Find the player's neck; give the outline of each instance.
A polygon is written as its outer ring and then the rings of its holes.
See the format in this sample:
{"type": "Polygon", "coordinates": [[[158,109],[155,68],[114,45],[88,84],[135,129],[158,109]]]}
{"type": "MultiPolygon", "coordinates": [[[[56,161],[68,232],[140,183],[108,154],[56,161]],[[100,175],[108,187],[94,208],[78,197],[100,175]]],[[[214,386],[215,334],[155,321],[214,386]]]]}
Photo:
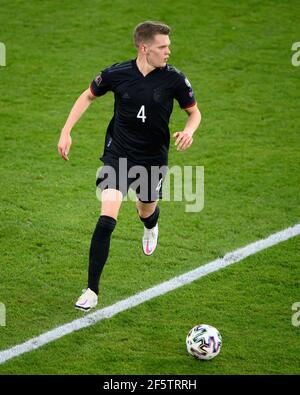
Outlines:
{"type": "Polygon", "coordinates": [[[142,58],[138,56],[136,60],[136,64],[140,72],[145,76],[151,72],[155,69],[155,67],[149,64],[146,59],[142,58]]]}

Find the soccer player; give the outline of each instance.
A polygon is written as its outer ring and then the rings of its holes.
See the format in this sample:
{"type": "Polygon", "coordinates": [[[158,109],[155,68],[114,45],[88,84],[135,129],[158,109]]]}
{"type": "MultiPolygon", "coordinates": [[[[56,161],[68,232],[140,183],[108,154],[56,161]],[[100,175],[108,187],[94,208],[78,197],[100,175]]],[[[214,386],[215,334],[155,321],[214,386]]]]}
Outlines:
{"type": "Polygon", "coordinates": [[[201,117],[190,82],[180,71],[167,63],[170,55],[170,27],[160,22],[147,21],[137,25],[134,31],[134,40],[137,50],[137,58],[116,64],[102,70],[89,86],[79,97],[75,103],[62,130],[58,144],[58,152],[64,160],[69,160],[68,155],[71,145],[71,130],[82,115],[96,98],[112,90],[115,99],[114,114],[107,129],[103,154],[101,159],[104,164],[95,183],[101,192],[101,213],[92,236],[89,254],[88,285],[75,304],[76,308],[87,311],[96,306],[98,299],[100,277],[109,253],[111,236],[116,224],[120,207],[129,187],[135,190],[137,198],[136,207],[138,215],[144,226],[144,233],[142,239],[142,247],[145,255],[151,255],[157,246],[158,234],[158,219],[160,211],[157,201],[162,198],[161,188],[166,172],[163,170],[167,167],[170,136],[168,124],[173,108],[173,100],[176,99],[182,109],[186,111],[188,117],[184,129],[173,134],[177,151],[183,151],[190,147],[193,141],[193,135],[200,123],[201,117]],[[151,169],[159,169],[152,173],[151,169]]]}

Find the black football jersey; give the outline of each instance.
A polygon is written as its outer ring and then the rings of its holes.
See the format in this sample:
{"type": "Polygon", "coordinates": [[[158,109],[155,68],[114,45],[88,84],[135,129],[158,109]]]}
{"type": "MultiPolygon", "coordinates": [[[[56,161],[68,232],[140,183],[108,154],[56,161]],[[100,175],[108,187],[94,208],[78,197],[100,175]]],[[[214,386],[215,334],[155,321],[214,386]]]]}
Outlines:
{"type": "Polygon", "coordinates": [[[94,96],[101,96],[111,90],[114,94],[115,100],[113,117],[107,130],[103,157],[110,154],[117,157],[125,157],[134,163],[144,165],[166,165],[168,160],[168,151],[170,140],[169,121],[173,108],[174,97],[178,102],[180,107],[184,109],[195,105],[196,101],[191,85],[187,78],[173,66],[167,65],[162,68],[157,68],[145,76],[139,70],[136,64],[136,58],[122,63],[115,64],[103,70],[91,83],[90,90],[94,96]]]}

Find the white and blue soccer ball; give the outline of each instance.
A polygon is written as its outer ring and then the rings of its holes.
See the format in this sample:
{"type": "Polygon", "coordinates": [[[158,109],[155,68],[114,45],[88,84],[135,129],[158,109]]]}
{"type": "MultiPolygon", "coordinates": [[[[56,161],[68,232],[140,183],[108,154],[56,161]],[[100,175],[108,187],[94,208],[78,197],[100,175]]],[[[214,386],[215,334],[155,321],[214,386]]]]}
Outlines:
{"type": "Polygon", "coordinates": [[[198,359],[203,360],[209,360],[217,356],[220,352],[222,344],[222,337],[219,331],[214,327],[210,325],[205,324],[201,324],[192,328],[189,332],[186,338],[186,344],[188,353],[198,359]]]}

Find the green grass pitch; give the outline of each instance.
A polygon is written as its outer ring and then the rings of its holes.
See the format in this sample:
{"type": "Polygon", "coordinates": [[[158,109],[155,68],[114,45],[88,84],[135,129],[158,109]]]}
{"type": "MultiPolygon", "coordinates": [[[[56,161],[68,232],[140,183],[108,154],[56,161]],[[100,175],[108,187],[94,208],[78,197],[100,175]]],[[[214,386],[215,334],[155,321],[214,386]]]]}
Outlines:
{"type": "MultiPolygon", "coordinates": [[[[0,174],[1,196],[0,227],[0,302],[6,305],[6,326],[0,326],[0,351],[82,316],[72,306],[86,284],[89,242],[99,213],[99,203],[96,198],[95,177],[107,124],[113,111],[113,97],[110,93],[95,102],[73,130],[73,142],[69,163],[62,162],[56,148],[60,131],[75,100],[101,69],[114,63],[136,57],[131,35],[135,24],[147,19],[161,20],[172,26],[170,63],[185,73],[193,85],[203,120],[190,149],[179,154],[171,144],[170,165],[202,165],[205,169],[205,208],[199,213],[185,213],[185,202],[161,202],[160,233],[159,245],[154,257],[144,257],[141,247],[142,226],[137,217],[133,202],[124,202],[112,240],[110,257],[101,278],[100,308],[109,305],[215,259],[231,251],[298,223],[300,202],[299,109],[300,68],[291,65],[292,44],[300,40],[300,6],[298,1],[208,1],[191,0],[187,3],[178,0],[86,1],[4,1],[0,5],[0,41],[6,45],[6,67],[0,67],[0,174]]],[[[299,302],[300,256],[300,238],[296,237],[174,291],[0,365],[0,374],[250,374],[300,374],[300,328],[292,325],[292,303],[299,302]],[[186,354],[185,337],[190,328],[200,322],[216,326],[224,337],[220,356],[209,362],[199,362],[186,354]]],[[[176,103],[170,126],[171,132],[182,130],[186,117],[176,103]]]]}

